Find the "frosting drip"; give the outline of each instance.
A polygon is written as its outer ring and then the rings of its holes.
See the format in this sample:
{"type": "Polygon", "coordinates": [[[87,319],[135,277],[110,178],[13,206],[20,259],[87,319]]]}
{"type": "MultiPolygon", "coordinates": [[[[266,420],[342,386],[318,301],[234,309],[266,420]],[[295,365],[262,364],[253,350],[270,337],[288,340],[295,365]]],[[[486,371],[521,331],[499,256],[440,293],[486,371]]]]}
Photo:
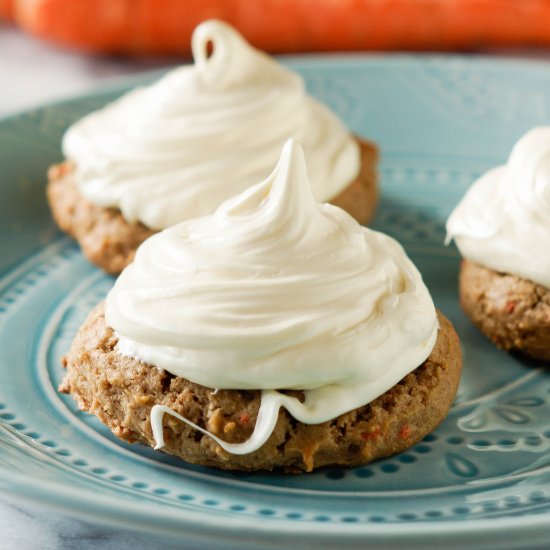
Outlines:
{"type": "Polygon", "coordinates": [[[490,170],[474,183],[450,216],[447,223],[447,241],[454,239],[461,253],[465,258],[497,271],[513,274],[550,288],[550,254],[546,253],[550,240],[550,127],[539,127],[530,131],[521,138],[514,147],[506,164],[490,170]]]}
{"type": "MultiPolygon", "coordinates": [[[[318,424],[374,400],[422,363],[434,347],[438,327],[434,305],[420,275],[397,242],[387,236],[360,226],[344,211],[330,204],[317,204],[309,187],[303,151],[292,139],[284,147],[280,161],[269,178],[221,205],[213,215],[184,222],[151,237],[138,249],[134,262],[124,270],[107,298],[106,319],[119,338],[119,352],[164,369],[173,374],[214,389],[263,389],[262,405],[267,394],[271,417],[258,424],[254,441],[264,441],[281,405],[300,421],[318,424]],[[279,393],[278,389],[305,389],[304,403],[279,393]]],[[[163,411],[157,408],[154,417],[161,420],[163,411]]]]}
{"type": "Polygon", "coordinates": [[[319,202],[327,201],[338,195],[358,174],[360,162],[358,145],[335,115],[321,104],[306,94],[302,78],[251,46],[229,25],[212,19],[199,25],[193,34],[192,47],[195,64],[174,69],[152,86],[134,90],[106,107],[88,115],[69,128],[63,139],[63,153],[76,163],[76,178],[81,194],[99,206],[119,208],[127,222],[140,221],[152,229],[163,229],[184,220],[212,213],[222,202],[267,177],[277,161],[281,147],[290,136],[297,138],[305,147],[313,194],[319,202]],[[213,44],[213,54],[207,55],[208,44],[213,44]]]}

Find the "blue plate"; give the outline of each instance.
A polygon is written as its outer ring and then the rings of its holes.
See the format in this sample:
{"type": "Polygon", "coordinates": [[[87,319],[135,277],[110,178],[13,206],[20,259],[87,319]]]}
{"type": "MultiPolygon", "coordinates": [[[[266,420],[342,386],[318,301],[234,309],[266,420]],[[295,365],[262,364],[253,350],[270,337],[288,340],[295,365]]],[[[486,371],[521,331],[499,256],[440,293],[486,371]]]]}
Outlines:
{"type": "Polygon", "coordinates": [[[230,546],[271,548],[291,539],[293,547],[389,547],[435,543],[449,548],[469,546],[500,547],[528,542],[530,546],[550,544],[550,374],[541,364],[529,363],[497,350],[470,325],[458,308],[456,283],[459,259],[456,249],[443,247],[445,219],[473,179],[491,166],[504,161],[514,141],[533,125],[550,124],[550,65],[482,59],[347,56],[326,58],[289,58],[284,61],[304,75],[310,92],[329,104],[359,134],[374,138],[382,147],[382,198],[374,226],[398,238],[421,270],[439,308],[452,320],[463,342],[465,368],[459,394],[448,418],[434,433],[405,453],[356,469],[326,469],[310,475],[232,474],[190,466],[147,448],[120,443],[94,417],[78,412],[73,401],[55,390],[63,374],[59,361],[88,311],[104,296],[114,281],[87,263],[74,243],[59,234],[50,220],[43,190],[47,166],[61,158],[59,145],[62,132],[73,120],[115,98],[123,89],[113,89],[24,113],[0,122],[0,235],[0,491],[97,521],[182,538],[204,548],[230,546]]]}

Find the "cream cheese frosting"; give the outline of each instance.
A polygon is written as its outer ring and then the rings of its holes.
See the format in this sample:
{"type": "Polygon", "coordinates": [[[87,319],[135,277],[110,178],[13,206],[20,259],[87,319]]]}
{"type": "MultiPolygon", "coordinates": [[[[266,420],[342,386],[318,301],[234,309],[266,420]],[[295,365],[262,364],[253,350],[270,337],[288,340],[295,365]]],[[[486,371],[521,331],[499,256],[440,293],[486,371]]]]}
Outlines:
{"type": "Polygon", "coordinates": [[[176,68],[151,86],[134,90],[102,109],[86,116],[68,129],[63,140],[63,155],[75,162],[77,184],[82,195],[97,206],[118,208],[128,222],[140,221],[152,229],[163,229],[184,220],[210,214],[224,201],[267,177],[278,160],[281,147],[290,136],[298,139],[305,149],[313,194],[320,203],[334,198],[358,175],[360,164],[359,146],[338,118],[330,110],[307,94],[301,77],[252,47],[230,25],[211,19],[197,27],[191,40],[195,65],[176,68]],[[208,56],[209,43],[214,49],[208,56]]]}
{"type": "Polygon", "coordinates": [[[525,134],[515,145],[506,164],[494,168],[475,181],[449,218],[447,224],[447,241],[454,239],[463,257],[497,271],[513,274],[550,288],[550,163],[550,127],[537,127],[525,134]]]}
{"type": "MultiPolygon", "coordinates": [[[[309,184],[303,151],[297,142],[289,140],[273,173],[265,180],[221,205],[213,215],[183,222],[151,237],[139,247],[134,262],[123,271],[106,300],[106,320],[119,337],[118,353],[133,357],[199,384],[216,389],[263,389],[260,412],[253,437],[240,447],[230,446],[231,452],[251,452],[268,439],[282,405],[299,421],[318,424],[374,400],[422,363],[433,350],[438,329],[435,307],[420,275],[399,244],[387,235],[362,227],[339,207],[316,203],[309,184]],[[277,392],[283,389],[304,389],[304,402],[277,392]]],[[[157,442],[162,445],[162,415],[167,412],[184,420],[168,408],[156,405],[151,416],[157,442]]]]}

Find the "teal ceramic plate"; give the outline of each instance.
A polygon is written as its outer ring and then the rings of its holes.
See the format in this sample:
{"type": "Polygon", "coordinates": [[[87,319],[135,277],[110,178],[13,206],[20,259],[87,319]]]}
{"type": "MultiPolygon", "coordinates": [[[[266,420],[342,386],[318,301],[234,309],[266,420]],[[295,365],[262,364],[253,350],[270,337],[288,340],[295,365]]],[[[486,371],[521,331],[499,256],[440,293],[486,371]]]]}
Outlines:
{"type": "Polygon", "coordinates": [[[358,469],[327,469],[311,475],[287,476],[274,474],[238,475],[189,466],[145,448],[119,443],[96,419],[77,411],[72,400],[55,392],[63,372],[59,360],[88,311],[106,294],[113,281],[84,260],[75,244],[57,232],[49,218],[43,191],[47,165],[60,159],[59,143],[63,129],[80,116],[114,98],[121,90],[110,90],[28,112],[0,122],[0,272],[0,491],[92,520],[184,539],[202,547],[275,547],[291,541],[293,547],[389,547],[438,543],[449,547],[504,547],[527,542],[529,546],[550,544],[550,373],[542,365],[523,361],[495,349],[471,327],[458,308],[456,283],[459,258],[455,249],[443,247],[445,218],[473,179],[489,167],[504,161],[514,141],[532,126],[550,122],[550,66],[544,64],[458,58],[369,57],[287,58],[285,62],[303,73],[310,91],[333,107],[356,133],[374,138],[382,146],[382,198],[374,226],[398,238],[420,268],[439,308],[453,321],[463,342],[465,368],[459,394],[447,420],[430,436],[405,453],[358,469]]]}

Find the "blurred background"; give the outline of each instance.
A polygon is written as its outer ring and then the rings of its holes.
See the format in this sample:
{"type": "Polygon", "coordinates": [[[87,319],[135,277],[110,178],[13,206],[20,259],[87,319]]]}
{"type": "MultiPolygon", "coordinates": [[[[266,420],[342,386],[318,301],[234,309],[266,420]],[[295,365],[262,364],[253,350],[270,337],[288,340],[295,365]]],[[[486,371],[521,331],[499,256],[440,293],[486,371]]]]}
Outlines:
{"type": "Polygon", "coordinates": [[[247,39],[260,48],[273,53],[348,52],[433,52],[516,56],[550,60],[550,0],[0,0],[0,117],[43,103],[84,92],[105,82],[145,70],[167,66],[190,60],[190,36],[195,26],[203,20],[214,17],[228,21],[239,29],[247,39]]]}

